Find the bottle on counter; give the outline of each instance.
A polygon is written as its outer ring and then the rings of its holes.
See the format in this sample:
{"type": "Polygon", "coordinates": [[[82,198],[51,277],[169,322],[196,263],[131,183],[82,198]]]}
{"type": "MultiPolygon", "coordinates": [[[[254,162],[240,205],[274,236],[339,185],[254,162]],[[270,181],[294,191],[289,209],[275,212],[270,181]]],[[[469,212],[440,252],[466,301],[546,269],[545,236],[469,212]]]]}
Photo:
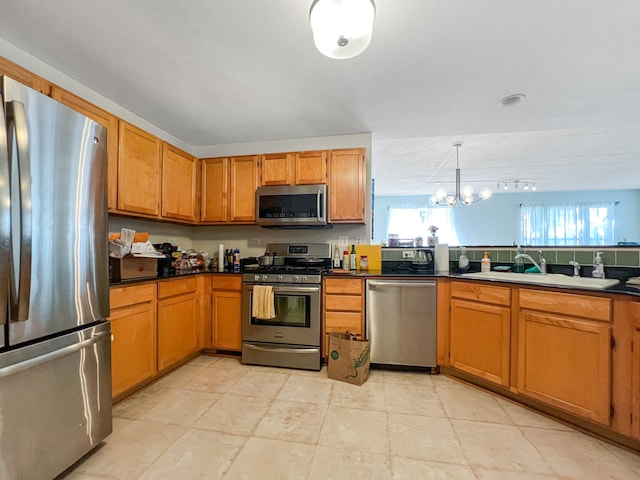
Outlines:
{"type": "Polygon", "coordinates": [[[484,256],[482,260],[481,261],[481,272],[490,272],[491,270],[491,261],[488,255],[488,252],[484,252],[484,256]]]}
{"type": "Polygon", "coordinates": [[[368,270],[369,264],[367,255],[362,255],[360,258],[360,270],[368,270]]]}
{"type": "Polygon", "coordinates": [[[350,259],[349,254],[347,250],[344,250],[343,255],[342,268],[345,270],[349,270],[350,263],[350,259]]]}
{"type": "Polygon", "coordinates": [[[229,249],[228,251],[227,258],[227,272],[233,272],[233,264],[234,262],[233,249],[229,249]]]}
{"type": "Polygon", "coordinates": [[[333,268],[337,269],[341,267],[341,260],[339,247],[336,245],[334,248],[333,264],[333,268]]]}
{"type": "Polygon", "coordinates": [[[240,271],[240,252],[238,248],[236,248],[233,253],[233,272],[235,273],[239,273],[240,271]]]}
{"type": "Polygon", "coordinates": [[[349,269],[355,272],[357,264],[356,261],[357,257],[356,253],[355,246],[356,245],[352,244],[351,248],[349,264],[349,269]]]}

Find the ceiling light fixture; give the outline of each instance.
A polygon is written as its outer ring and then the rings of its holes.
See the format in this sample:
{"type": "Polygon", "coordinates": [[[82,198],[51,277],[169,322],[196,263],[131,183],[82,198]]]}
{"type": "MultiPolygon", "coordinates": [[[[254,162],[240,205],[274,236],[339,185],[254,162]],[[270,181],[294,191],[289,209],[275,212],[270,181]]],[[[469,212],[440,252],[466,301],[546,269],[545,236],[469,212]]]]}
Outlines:
{"type": "MultiPolygon", "coordinates": [[[[477,196],[474,194],[473,189],[469,184],[461,188],[459,161],[458,154],[461,143],[456,143],[452,146],[456,151],[456,173],[455,192],[453,195],[449,195],[444,188],[439,188],[434,194],[430,196],[429,201],[432,205],[455,206],[459,200],[464,205],[470,205],[479,201],[488,199],[492,196],[493,192],[488,186],[481,189],[477,196]]],[[[451,154],[450,152],[447,157],[451,154]]]]}
{"type": "Polygon", "coordinates": [[[375,5],[373,0],[314,0],[310,8],[309,19],[316,47],[323,55],[335,59],[346,59],[356,56],[366,49],[371,40],[375,11],[375,5]]]}
{"type": "Polygon", "coordinates": [[[536,189],[536,185],[534,181],[531,180],[516,179],[512,180],[497,180],[497,188],[500,189],[502,184],[503,190],[508,190],[513,187],[514,191],[518,189],[520,185],[524,184],[523,190],[528,191],[530,190],[535,191],[536,189]]]}

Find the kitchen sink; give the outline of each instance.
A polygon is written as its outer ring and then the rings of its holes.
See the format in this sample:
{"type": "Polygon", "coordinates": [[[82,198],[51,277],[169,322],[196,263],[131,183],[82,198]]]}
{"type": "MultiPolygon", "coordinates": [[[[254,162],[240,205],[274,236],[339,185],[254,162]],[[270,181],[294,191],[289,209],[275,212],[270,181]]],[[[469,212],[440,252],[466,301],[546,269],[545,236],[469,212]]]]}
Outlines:
{"type": "Polygon", "coordinates": [[[535,274],[507,272],[479,272],[463,274],[462,277],[476,279],[523,283],[556,286],[597,289],[606,289],[618,284],[620,280],[614,279],[606,279],[587,277],[581,277],[577,278],[561,274],[535,274]]]}

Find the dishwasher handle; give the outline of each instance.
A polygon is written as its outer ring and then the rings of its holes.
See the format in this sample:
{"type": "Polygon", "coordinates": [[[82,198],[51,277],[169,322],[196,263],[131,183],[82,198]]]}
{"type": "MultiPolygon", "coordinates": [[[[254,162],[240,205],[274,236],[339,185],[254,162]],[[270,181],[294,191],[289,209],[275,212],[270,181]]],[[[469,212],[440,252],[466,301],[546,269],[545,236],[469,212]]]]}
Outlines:
{"type": "Polygon", "coordinates": [[[371,287],[391,287],[395,288],[402,287],[417,288],[432,287],[436,287],[436,282],[430,281],[416,281],[412,282],[394,281],[368,281],[367,285],[371,287]]]}

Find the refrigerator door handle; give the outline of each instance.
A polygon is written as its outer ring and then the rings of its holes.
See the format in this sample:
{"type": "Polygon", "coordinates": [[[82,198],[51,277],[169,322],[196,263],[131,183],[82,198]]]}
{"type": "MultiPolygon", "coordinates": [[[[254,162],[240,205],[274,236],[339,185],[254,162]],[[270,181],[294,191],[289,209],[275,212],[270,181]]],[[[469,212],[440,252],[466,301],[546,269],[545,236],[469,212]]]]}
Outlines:
{"type": "MultiPolygon", "coordinates": [[[[28,129],[24,104],[17,101],[6,102],[7,122],[9,126],[8,131],[15,135],[15,139],[19,180],[20,217],[19,240],[20,247],[19,258],[19,272],[17,286],[17,296],[16,300],[17,312],[10,321],[24,321],[28,319],[29,311],[31,276],[32,246],[32,181],[30,169],[30,159],[28,129]]],[[[14,137],[10,134],[7,141],[12,141],[14,137]]]]}
{"type": "Polygon", "coordinates": [[[17,363],[13,364],[10,366],[0,369],[0,379],[16,374],[20,372],[55,360],[86,348],[98,342],[102,337],[110,335],[110,332],[104,331],[93,334],[90,338],[54,351],[17,363]]]}
{"type": "MultiPolygon", "coordinates": [[[[10,258],[11,229],[9,164],[6,121],[0,106],[0,258],[3,258],[0,262],[0,329],[7,322],[7,318],[9,299],[9,289],[10,267],[11,262],[6,260],[10,258]]],[[[0,342],[0,347],[4,346],[0,342]]]]}

